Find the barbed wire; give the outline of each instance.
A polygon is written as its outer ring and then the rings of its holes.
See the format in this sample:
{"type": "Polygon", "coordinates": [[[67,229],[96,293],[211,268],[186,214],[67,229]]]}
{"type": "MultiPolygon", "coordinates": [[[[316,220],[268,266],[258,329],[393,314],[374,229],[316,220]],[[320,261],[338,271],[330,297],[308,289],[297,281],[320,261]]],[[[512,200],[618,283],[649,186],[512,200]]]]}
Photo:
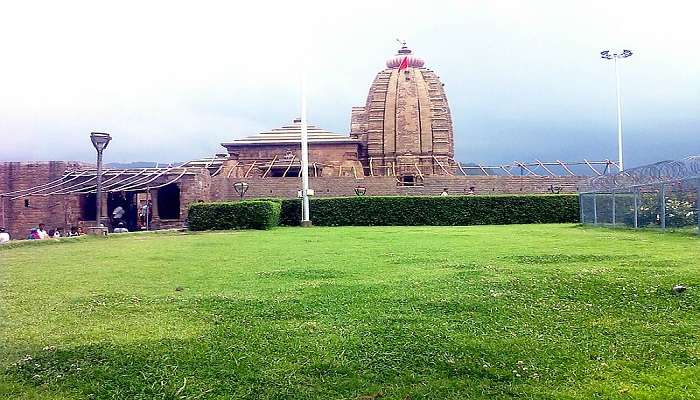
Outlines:
{"type": "Polygon", "coordinates": [[[582,191],[586,192],[603,191],[617,191],[637,187],[664,183],[685,182],[693,180],[700,179],[700,156],[697,155],[684,158],[680,160],[668,160],[625,170],[616,174],[609,174],[591,177],[582,182],[581,187],[582,191]]]}

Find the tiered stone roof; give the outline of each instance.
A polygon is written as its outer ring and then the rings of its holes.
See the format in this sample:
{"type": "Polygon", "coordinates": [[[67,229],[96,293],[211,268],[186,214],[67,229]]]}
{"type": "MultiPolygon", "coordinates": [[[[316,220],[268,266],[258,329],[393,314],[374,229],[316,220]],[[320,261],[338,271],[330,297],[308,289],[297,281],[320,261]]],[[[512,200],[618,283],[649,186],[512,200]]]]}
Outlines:
{"type": "MultiPolygon", "coordinates": [[[[301,120],[295,119],[292,124],[266,131],[242,138],[233,140],[232,142],[222,143],[223,146],[242,145],[256,145],[279,144],[299,143],[301,139],[301,120]]],[[[358,140],[341,134],[336,133],[311,125],[307,125],[308,139],[309,143],[358,143],[358,140]]]]}

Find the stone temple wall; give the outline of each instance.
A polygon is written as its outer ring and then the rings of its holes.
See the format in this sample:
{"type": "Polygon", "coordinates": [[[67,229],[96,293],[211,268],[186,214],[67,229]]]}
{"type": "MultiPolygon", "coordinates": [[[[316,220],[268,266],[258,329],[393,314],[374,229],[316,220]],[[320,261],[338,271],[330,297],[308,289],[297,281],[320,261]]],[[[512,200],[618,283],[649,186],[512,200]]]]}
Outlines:
{"type": "MultiPolygon", "coordinates": [[[[563,193],[576,193],[579,184],[586,177],[574,176],[561,177],[509,176],[445,176],[433,175],[424,177],[423,186],[397,186],[396,177],[380,176],[357,179],[343,177],[310,177],[310,188],[314,190],[316,197],[354,196],[356,187],[361,186],[367,188],[366,195],[381,196],[404,195],[439,195],[446,187],[449,194],[456,195],[467,194],[472,186],[476,195],[550,193],[551,186],[563,193]]],[[[300,187],[300,178],[289,178],[257,178],[244,180],[250,185],[245,198],[295,198],[300,187]]],[[[212,179],[210,199],[215,201],[220,200],[235,199],[239,196],[233,188],[233,183],[240,179],[217,176],[212,179]]]]}

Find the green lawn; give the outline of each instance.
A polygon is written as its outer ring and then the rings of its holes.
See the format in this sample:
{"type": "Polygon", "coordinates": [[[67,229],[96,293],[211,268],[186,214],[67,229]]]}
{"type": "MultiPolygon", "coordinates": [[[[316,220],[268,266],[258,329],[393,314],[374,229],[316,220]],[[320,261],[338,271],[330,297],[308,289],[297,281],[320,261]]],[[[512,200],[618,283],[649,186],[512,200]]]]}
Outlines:
{"type": "Polygon", "coordinates": [[[700,399],[700,240],[692,235],[585,228],[571,225],[514,225],[510,226],[427,227],[278,228],[273,230],[183,234],[145,234],[94,238],[0,249],[0,399],[196,399],[219,398],[273,399],[464,399],[469,398],[582,399],[601,398],[700,399]],[[690,287],[684,294],[674,295],[670,289],[678,282],[690,287]]]}

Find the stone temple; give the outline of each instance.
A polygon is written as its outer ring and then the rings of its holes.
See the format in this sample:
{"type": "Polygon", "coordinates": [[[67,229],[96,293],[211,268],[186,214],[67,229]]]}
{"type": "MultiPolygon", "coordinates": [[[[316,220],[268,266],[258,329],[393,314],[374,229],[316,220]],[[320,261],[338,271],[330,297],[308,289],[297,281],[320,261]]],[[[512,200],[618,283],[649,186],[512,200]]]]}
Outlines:
{"type": "MultiPolygon", "coordinates": [[[[460,164],[454,158],[454,134],[451,114],[444,86],[437,74],[426,66],[425,62],[404,45],[385,64],[371,83],[365,104],[351,110],[349,133],[335,133],[313,125],[309,126],[309,166],[310,186],[317,196],[354,196],[357,188],[362,188],[366,195],[438,195],[446,190],[451,194],[543,193],[553,192],[574,192],[584,177],[577,175],[560,162],[568,173],[556,174],[540,162],[541,170],[533,169],[521,163],[497,167],[503,170],[500,174],[494,168],[460,164]],[[519,168],[520,174],[511,172],[510,167],[519,168]]],[[[108,165],[103,169],[102,221],[108,222],[113,208],[120,206],[127,210],[136,210],[149,200],[153,203],[153,216],[148,228],[180,227],[186,219],[189,203],[200,201],[217,201],[239,199],[233,183],[246,182],[249,186],[244,198],[295,198],[300,187],[300,145],[301,127],[298,119],[288,125],[221,143],[226,152],[176,165],[141,168],[113,168],[108,165]]],[[[96,226],[96,170],[94,164],[64,161],[45,162],[0,162],[0,227],[4,227],[16,238],[25,236],[30,228],[42,222],[51,227],[96,226]]],[[[134,214],[127,217],[132,229],[141,227],[134,214]]],[[[119,139],[119,132],[111,132],[115,141],[119,139]]]]}
{"type": "MultiPolygon", "coordinates": [[[[313,162],[311,176],[394,176],[405,184],[419,183],[425,175],[449,175],[455,171],[453,133],[451,115],[443,85],[434,71],[424,67],[425,62],[404,45],[397,54],[386,61],[386,68],[378,73],[370,87],[365,106],[352,108],[350,136],[333,133],[314,126],[309,127],[310,158],[313,162]]],[[[294,120],[293,124],[222,144],[228,151],[229,159],[239,162],[237,174],[271,177],[297,176],[300,168],[299,158],[300,120],[294,120]]]]}

